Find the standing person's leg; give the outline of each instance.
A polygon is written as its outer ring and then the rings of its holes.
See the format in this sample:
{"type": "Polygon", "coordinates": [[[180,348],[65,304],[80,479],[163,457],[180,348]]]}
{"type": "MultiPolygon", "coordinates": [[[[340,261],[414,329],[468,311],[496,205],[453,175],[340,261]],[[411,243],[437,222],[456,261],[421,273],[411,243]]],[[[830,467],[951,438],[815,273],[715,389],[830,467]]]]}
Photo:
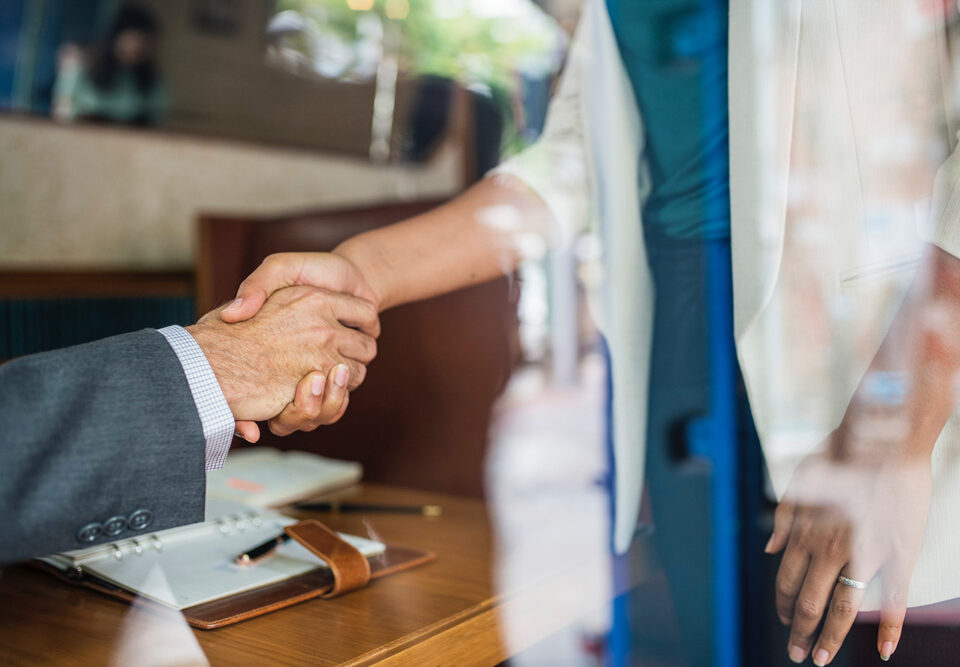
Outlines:
{"type": "MultiPolygon", "coordinates": [[[[649,256],[656,286],[655,319],[651,361],[646,462],[646,487],[654,519],[653,540],[668,586],[681,646],[664,645],[658,653],[670,664],[711,665],[713,660],[712,632],[713,622],[710,540],[710,466],[705,460],[690,457],[685,450],[685,426],[690,419],[701,417],[709,410],[709,367],[707,339],[708,314],[705,285],[706,275],[704,247],[700,241],[659,241],[651,245],[649,256]]],[[[633,613],[635,641],[644,641],[643,614],[633,613]]],[[[645,600],[636,600],[632,607],[637,612],[645,600]]]]}

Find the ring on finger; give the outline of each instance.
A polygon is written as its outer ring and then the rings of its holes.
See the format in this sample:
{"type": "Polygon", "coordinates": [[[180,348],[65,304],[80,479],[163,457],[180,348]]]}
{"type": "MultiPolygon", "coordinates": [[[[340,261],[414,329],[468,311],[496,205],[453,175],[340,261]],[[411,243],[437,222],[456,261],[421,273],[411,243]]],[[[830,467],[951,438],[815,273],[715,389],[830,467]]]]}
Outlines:
{"type": "Polygon", "coordinates": [[[842,574],[838,575],[838,583],[851,588],[862,590],[867,587],[867,583],[863,582],[847,577],[842,574]]]}

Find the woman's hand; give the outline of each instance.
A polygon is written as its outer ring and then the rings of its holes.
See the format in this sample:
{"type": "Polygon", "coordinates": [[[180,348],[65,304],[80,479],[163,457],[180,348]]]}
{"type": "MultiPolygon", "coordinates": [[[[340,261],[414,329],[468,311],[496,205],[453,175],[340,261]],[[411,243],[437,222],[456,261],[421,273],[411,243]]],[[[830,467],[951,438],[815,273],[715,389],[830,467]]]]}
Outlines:
{"type": "Polygon", "coordinates": [[[881,658],[886,661],[897,647],[903,624],[910,580],[920,549],[931,499],[931,468],[929,459],[898,457],[887,451],[887,457],[839,456],[830,440],[800,464],[775,515],[775,529],[765,550],[770,554],[785,549],[776,580],[776,609],[781,621],[791,629],[787,655],[798,664],[811,654],[815,665],[826,665],[833,659],[854,621],[866,591],[840,582],[840,574],[856,582],[870,583],[879,573],[882,597],[877,647],[881,658]],[[814,635],[825,612],[827,616],[818,638],[814,635]]]}
{"type": "MultiPolygon", "coordinates": [[[[220,312],[222,320],[230,323],[239,322],[253,317],[273,292],[287,287],[301,285],[317,287],[346,294],[369,301],[379,310],[380,300],[365,278],[349,259],[334,253],[278,253],[269,256],[241,283],[235,300],[220,312]]],[[[375,338],[379,335],[379,324],[375,327],[362,328],[363,332],[375,338]]]]}
{"type": "Polygon", "coordinates": [[[298,430],[311,431],[321,425],[329,425],[335,423],[342,417],[349,403],[349,368],[343,363],[331,369],[326,377],[321,373],[316,371],[305,376],[298,385],[294,401],[288,404],[280,414],[268,421],[272,433],[279,436],[285,436],[298,430]]]}
{"type": "MultiPolygon", "coordinates": [[[[311,431],[322,425],[330,425],[337,422],[343,415],[349,403],[349,390],[350,370],[345,364],[338,364],[332,368],[326,377],[322,372],[314,371],[303,377],[297,386],[294,400],[286,405],[282,412],[268,421],[271,432],[279,436],[285,436],[297,431],[311,431]]],[[[237,421],[236,426],[236,433],[250,442],[256,442],[260,436],[259,426],[254,421],[237,421]]]]}

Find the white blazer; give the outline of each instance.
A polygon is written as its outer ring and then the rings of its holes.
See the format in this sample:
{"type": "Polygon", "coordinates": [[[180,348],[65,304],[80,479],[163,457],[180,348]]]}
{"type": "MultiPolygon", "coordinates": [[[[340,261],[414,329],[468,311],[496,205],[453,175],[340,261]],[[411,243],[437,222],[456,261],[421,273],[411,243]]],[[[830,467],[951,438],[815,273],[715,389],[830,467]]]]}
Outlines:
{"type": "MultiPolygon", "coordinates": [[[[738,354],[775,492],[782,494],[798,461],[832,431],[880,344],[915,270],[922,237],[960,256],[960,158],[954,153],[941,168],[932,208],[933,175],[951,147],[946,128],[951,74],[945,54],[943,18],[919,15],[912,1],[730,0],[729,87],[731,198],[735,331],[738,354]],[[922,236],[923,211],[932,211],[933,230],[922,236]],[[817,317],[797,295],[819,304],[817,317]],[[800,336],[797,321],[812,328],[800,336]]],[[[604,240],[604,284],[592,305],[611,352],[615,498],[614,539],[617,552],[625,552],[634,534],[642,493],[653,292],[642,235],[641,209],[649,188],[640,116],[603,0],[585,0],[580,24],[540,141],[496,169],[521,179],[541,196],[555,217],[563,238],[590,229],[604,240]]],[[[920,559],[912,583],[908,604],[920,605],[960,596],[960,422],[953,415],[935,448],[933,503],[920,559]]],[[[864,609],[877,607],[879,588],[872,584],[864,609]]]]}

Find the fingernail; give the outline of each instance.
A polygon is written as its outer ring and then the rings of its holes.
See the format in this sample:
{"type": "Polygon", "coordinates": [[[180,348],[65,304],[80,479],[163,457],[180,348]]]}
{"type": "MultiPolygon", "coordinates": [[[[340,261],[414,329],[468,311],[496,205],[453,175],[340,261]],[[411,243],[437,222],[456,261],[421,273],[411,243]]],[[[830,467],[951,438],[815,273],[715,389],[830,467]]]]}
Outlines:
{"type": "Polygon", "coordinates": [[[813,663],[818,667],[822,667],[826,664],[830,656],[826,649],[821,648],[816,650],[813,657],[813,663]]]}
{"type": "Polygon", "coordinates": [[[768,554],[773,553],[772,548],[774,541],[775,534],[772,534],[769,539],[764,548],[764,552],[768,554]]]}
{"type": "Polygon", "coordinates": [[[239,309],[244,299],[238,297],[232,302],[223,310],[228,311],[239,309]]]}
{"type": "Polygon", "coordinates": [[[880,656],[881,660],[885,661],[889,661],[891,656],[894,651],[894,645],[892,641],[887,641],[882,644],[880,652],[880,656]]]}
{"type": "Polygon", "coordinates": [[[795,645],[790,645],[788,651],[788,655],[791,661],[795,663],[799,664],[803,662],[805,658],[806,652],[802,647],[795,645]]]}
{"type": "Polygon", "coordinates": [[[342,387],[346,386],[348,380],[349,372],[348,367],[342,364],[337,367],[336,372],[334,376],[334,381],[337,386],[342,387]]]}
{"type": "Polygon", "coordinates": [[[234,435],[234,436],[243,440],[246,441],[246,439],[243,434],[239,432],[235,432],[234,435]]]}
{"type": "Polygon", "coordinates": [[[311,386],[311,392],[313,396],[318,397],[322,395],[323,393],[326,378],[322,376],[319,376],[312,379],[311,386]]]}

